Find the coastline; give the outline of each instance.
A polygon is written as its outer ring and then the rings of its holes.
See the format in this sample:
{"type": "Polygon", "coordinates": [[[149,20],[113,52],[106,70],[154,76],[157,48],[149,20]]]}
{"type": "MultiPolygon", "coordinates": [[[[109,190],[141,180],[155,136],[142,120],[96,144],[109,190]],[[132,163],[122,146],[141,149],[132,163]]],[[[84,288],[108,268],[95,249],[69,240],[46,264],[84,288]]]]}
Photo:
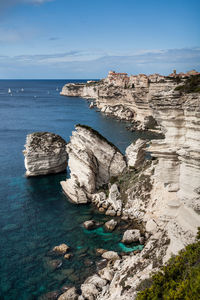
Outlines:
{"type": "MultiPolygon", "coordinates": [[[[112,264],[108,264],[104,271],[98,273],[99,278],[104,279],[105,274],[116,274],[106,277],[107,281],[103,287],[99,288],[94,286],[90,296],[96,299],[135,299],[138,287],[143,280],[147,279],[152,271],[157,271],[161,265],[169,259],[172,253],[175,254],[186,245],[194,241],[197,229],[200,224],[200,220],[196,210],[198,210],[198,189],[199,183],[198,178],[200,170],[198,148],[200,135],[196,135],[196,140],[192,140],[185,129],[190,128],[191,134],[198,131],[198,112],[200,99],[199,94],[184,95],[174,89],[181,84],[175,80],[156,75],[151,78],[152,84],[146,76],[136,77],[137,86],[132,94],[133,86],[127,88],[127,79],[119,77],[117,82],[110,84],[109,77],[99,83],[72,86],[68,85],[63,88],[62,95],[75,96],[91,99],[95,99],[96,106],[104,113],[129,121],[135,117],[134,122],[138,122],[137,129],[142,130],[147,129],[152,120],[155,127],[160,130],[164,128],[165,140],[152,141],[148,149],[152,155],[156,159],[150,167],[142,171],[142,175],[150,176],[151,189],[148,193],[146,205],[140,194],[139,199],[136,191],[129,188],[129,208],[128,215],[122,217],[142,220],[145,226],[147,242],[141,253],[118,260],[112,264]],[[140,99],[136,99],[134,103],[130,103],[130,95],[140,95],[140,99]],[[188,174],[188,170],[193,179],[192,184],[188,185],[188,174]],[[135,274],[129,278],[129,270],[134,270],[135,274]],[[180,136],[177,138],[178,127],[180,136]],[[135,268],[139,262],[139,269],[135,268]],[[193,156],[190,159],[187,153],[193,156]],[[179,123],[184,125],[179,128],[179,123]],[[193,117],[193,123],[189,122],[193,117]]],[[[141,180],[142,186],[138,185],[138,190],[142,190],[143,182],[141,180]]],[[[82,292],[86,288],[83,283],[82,292]]],[[[185,79],[180,81],[183,85],[185,79]]],[[[119,183],[120,177],[115,182],[119,183]]],[[[83,295],[79,299],[85,299],[83,295]]]]}

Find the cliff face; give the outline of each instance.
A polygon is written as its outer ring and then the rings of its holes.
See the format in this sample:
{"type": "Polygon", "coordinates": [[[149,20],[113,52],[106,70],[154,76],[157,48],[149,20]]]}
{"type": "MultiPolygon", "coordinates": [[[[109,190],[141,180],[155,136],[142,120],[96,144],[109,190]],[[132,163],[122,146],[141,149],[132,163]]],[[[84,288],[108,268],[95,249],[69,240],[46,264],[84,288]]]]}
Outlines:
{"type": "Polygon", "coordinates": [[[198,226],[200,226],[200,218],[199,214],[200,210],[200,150],[200,94],[192,94],[182,96],[174,91],[173,93],[164,93],[153,96],[151,106],[153,110],[154,116],[165,130],[165,139],[161,141],[153,141],[149,149],[154,157],[158,158],[158,163],[155,167],[154,180],[154,188],[152,194],[152,201],[156,204],[153,210],[158,219],[171,219],[167,226],[171,241],[171,247],[168,251],[176,252],[186,244],[193,241],[198,226]]]}
{"type": "MultiPolygon", "coordinates": [[[[200,224],[200,93],[194,93],[186,94],[174,89],[178,84],[174,79],[156,75],[148,77],[144,75],[127,78],[126,74],[121,74],[119,78],[115,81],[116,74],[110,73],[107,79],[94,86],[90,86],[93,92],[97,92],[96,101],[97,106],[102,111],[122,119],[140,122],[140,128],[144,128],[149,126],[150,121],[155,120],[165,135],[165,139],[151,141],[149,147],[145,149],[152,154],[153,161],[143,163],[145,141],[139,141],[127,148],[126,155],[128,166],[124,166],[122,174],[116,172],[114,183],[107,175],[108,185],[108,192],[92,190],[91,200],[103,213],[120,216],[124,220],[141,220],[144,226],[146,240],[144,249],[140,253],[125,256],[107,265],[104,269],[98,272],[98,276],[107,281],[104,287],[98,288],[98,294],[94,295],[94,299],[104,300],[109,299],[134,299],[151,272],[157,270],[171,255],[176,253],[186,245],[194,241],[198,227],[200,224]]],[[[93,179],[97,169],[98,162],[90,158],[87,162],[94,167],[93,179]]],[[[85,144],[85,140],[81,134],[78,138],[85,144]]],[[[180,78],[179,85],[183,84],[185,79],[180,78]]],[[[92,145],[88,144],[88,154],[92,145]]],[[[94,181],[92,187],[97,186],[94,181]]],[[[81,91],[79,96],[83,97],[81,91]]]]}
{"type": "Polygon", "coordinates": [[[97,98],[98,96],[98,87],[97,89],[98,83],[93,82],[95,83],[87,84],[76,83],[78,84],[73,83],[69,83],[64,86],[60,94],[64,96],[75,97],[92,98],[97,98]]]}
{"type": "Polygon", "coordinates": [[[44,175],[54,173],[58,173],[66,170],[67,164],[67,158],[68,160],[66,149],[66,142],[59,136],[55,134],[47,132],[37,132],[27,135],[24,153],[25,159],[26,176],[33,176],[44,175]]]}
{"type": "Polygon", "coordinates": [[[137,76],[128,77],[122,78],[116,78],[112,80],[108,77],[98,82],[91,82],[84,84],[66,84],[62,90],[61,95],[70,96],[77,96],[85,98],[91,98],[96,100],[96,106],[105,114],[114,116],[122,120],[126,120],[132,122],[137,122],[140,124],[139,129],[144,129],[149,127],[149,118],[152,117],[152,110],[150,106],[151,99],[153,94],[160,91],[168,91],[177,86],[176,82],[173,79],[165,78],[159,75],[145,76],[137,76]]]}
{"type": "Polygon", "coordinates": [[[62,187],[64,191],[73,202],[78,203],[85,203],[91,200],[91,195],[101,186],[107,183],[112,176],[116,176],[120,174],[126,166],[126,163],[124,157],[116,147],[110,143],[97,132],[89,127],[77,124],[76,129],[72,134],[70,142],[67,146],[67,150],[69,157],[69,166],[71,173],[71,178],[61,182],[62,187]]]}
{"type": "MultiPolygon", "coordinates": [[[[197,226],[200,226],[199,208],[200,194],[200,93],[195,93],[185,94],[175,88],[183,85],[191,75],[181,73],[179,77],[175,74],[171,74],[171,77],[166,77],[156,74],[148,76],[142,74],[128,77],[126,73],[121,73],[109,72],[108,77],[102,81],[84,85],[88,87],[87,93],[95,98],[97,107],[103,112],[114,116],[118,118],[140,123],[139,128],[148,128],[154,119],[165,135],[165,139],[152,141],[151,145],[147,150],[151,152],[152,156],[156,158],[157,164],[151,167],[147,173],[150,178],[152,189],[148,203],[147,204],[146,195],[141,196],[141,188],[138,182],[138,194],[134,192],[134,188],[130,185],[126,192],[127,201],[122,211],[123,215],[129,218],[142,218],[146,220],[155,218],[156,225],[160,222],[161,226],[168,224],[167,227],[172,242],[168,252],[176,253],[188,243],[192,241],[196,233],[197,226]]],[[[64,87],[66,95],[70,95],[71,84],[64,87]]],[[[83,86],[81,91],[78,87],[79,96],[84,97],[83,86]]],[[[148,194],[148,186],[145,194],[148,194]]]]}

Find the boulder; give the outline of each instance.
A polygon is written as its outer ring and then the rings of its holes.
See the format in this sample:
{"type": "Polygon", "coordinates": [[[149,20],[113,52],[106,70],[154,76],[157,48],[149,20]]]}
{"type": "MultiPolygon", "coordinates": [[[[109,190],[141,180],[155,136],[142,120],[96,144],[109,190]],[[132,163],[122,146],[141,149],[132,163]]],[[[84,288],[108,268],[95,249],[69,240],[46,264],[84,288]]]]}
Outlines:
{"type": "Polygon", "coordinates": [[[140,231],[136,229],[132,229],[134,230],[126,230],[124,233],[122,240],[123,243],[128,244],[132,243],[133,242],[138,242],[140,238],[140,231]]]}
{"type": "Polygon", "coordinates": [[[111,281],[113,279],[114,275],[114,271],[107,267],[104,268],[100,270],[99,271],[98,273],[101,278],[107,280],[107,281],[111,281]]]}
{"type": "Polygon", "coordinates": [[[64,258],[68,260],[69,259],[70,259],[72,255],[70,254],[66,254],[65,253],[64,258]]]}
{"type": "Polygon", "coordinates": [[[113,218],[112,220],[108,221],[104,224],[104,226],[106,230],[111,232],[112,231],[114,230],[117,224],[117,220],[116,222],[113,218]]]}
{"type": "Polygon", "coordinates": [[[138,139],[129,146],[126,149],[126,156],[127,162],[129,167],[138,168],[142,165],[145,159],[146,152],[145,151],[146,145],[146,141],[141,139],[138,139]]]}
{"type": "Polygon", "coordinates": [[[96,226],[96,224],[94,220],[87,220],[89,221],[85,221],[83,224],[84,228],[88,230],[91,230],[95,228],[96,226]]]}
{"type": "Polygon", "coordinates": [[[57,246],[56,246],[51,250],[54,252],[59,255],[64,255],[70,247],[63,243],[64,244],[61,244],[57,246]]]}
{"type": "Polygon", "coordinates": [[[146,231],[150,233],[155,233],[157,230],[157,226],[156,222],[152,219],[151,219],[147,221],[146,226],[146,231]]]}
{"type": "Polygon", "coordinates": [[[26,176],[34,176],[43,175],[62,172],[66,170],[68,156],[66,150],[66,141],[59,136],[53,133],[47,132],[36,132],[31,134],[27,135],[26,140],[25,149],[23,152],[25,159],[26,176]]]}
{"type": "Polygon", "coordinates": [[[117,253],[118,252],[112,251],[106,251],[108,252],[104,252],[102,255],[102,257],[108,260],[115,260],[119,259],[119,257],[117,253]]]}
{"type": "Polygon", "coordinates": [[[77,295],[75,287],[71,287],[73,288],[70,288],[57,299],[60,300],[77,300],[78,298],[78,293],[77,295]]]}
{"type": "Polygon", "coordinates": [[[94,300],[96,297],[98,293],[98,289],[96,287],[93,283],[85,283],[81,285],[82,296],[87,299],[90,300],[94,300]]]}
{"type": "Polygon", "coordinates": [[[106,280],[101,278],[101,277],[96,274],[88,278],[87,279],[84,283],[89,283],[93,284],[98,288],[102,289],[104,285],[105,286],[107,283],[107,281],[106,280]]]}

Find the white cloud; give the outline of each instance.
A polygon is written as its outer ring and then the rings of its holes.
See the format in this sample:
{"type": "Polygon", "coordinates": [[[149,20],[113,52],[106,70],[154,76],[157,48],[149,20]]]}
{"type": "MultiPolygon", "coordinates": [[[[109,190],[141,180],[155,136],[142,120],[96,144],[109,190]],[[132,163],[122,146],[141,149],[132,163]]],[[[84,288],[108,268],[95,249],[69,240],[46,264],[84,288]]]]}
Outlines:
{"type": "Polygon", "coordinates": [[[4,11],[6,9],[11,8],[9,7],[15,6],[19,4],[29,4],[33,5],[34,4],[36,5],[40,5],[47,2],[52,2],[56,0],[0,0],[0,13],[4,11]]]}
{"type": "Polygon", "coordinates": [[[45,78],[98,78],[103,77],[107,74],[108,70],[113,69],[117,71],[123,71],[130,74],[145,73],[153,73],[157,72],[163,74],[170,74],[174,68],[178,72],[182,71],[184,72],[194,68],[200,71],[200,48],[185,48],[183,49],[172,49],[164,50],[160,49],[148,50],[140,50],[131,52],[118,55],[110,53],[108,55],[103,52],[97,51],[81,51],[75,50],[62,53],[42,54],[33,55],[7,56],[0,57],[0,67],[7,78],[14,78],[16,73],[16,78],[38,78],[38,76],[45,78]],[[11,66],[14,71],[10,72],[11,66]]]}

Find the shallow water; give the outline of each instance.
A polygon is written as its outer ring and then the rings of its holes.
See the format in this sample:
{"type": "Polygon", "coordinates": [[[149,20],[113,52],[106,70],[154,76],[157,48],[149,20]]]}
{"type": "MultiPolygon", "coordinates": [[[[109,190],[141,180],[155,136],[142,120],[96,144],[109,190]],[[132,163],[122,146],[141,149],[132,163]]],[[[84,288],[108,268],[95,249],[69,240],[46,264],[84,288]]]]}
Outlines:
{"type": "Polygon", "coordinates": [[[88,125],[94,128],[120,148],[122,152],[133,141],[142,134],[126,131],[126,124],[107,117],[93,110],[88,109],[88,101],[78,98],[61,97],[59,92],[66,81],[58,80],[27,81],[13,80],[0,80],[0,87],[0,191],[0,236],[1,240],[0,247],[0,299],[17,300],[37,299],[43,293],[57,289],[66,284],[77,284],[91,272],[96,269],[95,262],[99,260],[95,253],[95,248],[102,248],[119,251],[130,251],[120,243],[122,232],[105,233],[102,227],[92,231],[86,231],[81,224],[86,220],[93,218],[100,221],[104,221],[108,218],[95,212],[91,206],[87,205],[77,206],[69,202],[62,193],[59,181],[66,179],[66,173],[28,179],[24,177],[25,170],[22,151],[27,134],[36,131],[49,131],[60,135],[68,141],[75,124],[79,123],[88,125]],[[60,268],[53,270],[49,265],[50,261],[57,259],[48,255],[48,251],[54,246],[64,242],[70,246],[73,256],[69,261],[65,260],[60,268]],[[12,96],[8,94],[8,87],[12,92],[12,96]]]}

